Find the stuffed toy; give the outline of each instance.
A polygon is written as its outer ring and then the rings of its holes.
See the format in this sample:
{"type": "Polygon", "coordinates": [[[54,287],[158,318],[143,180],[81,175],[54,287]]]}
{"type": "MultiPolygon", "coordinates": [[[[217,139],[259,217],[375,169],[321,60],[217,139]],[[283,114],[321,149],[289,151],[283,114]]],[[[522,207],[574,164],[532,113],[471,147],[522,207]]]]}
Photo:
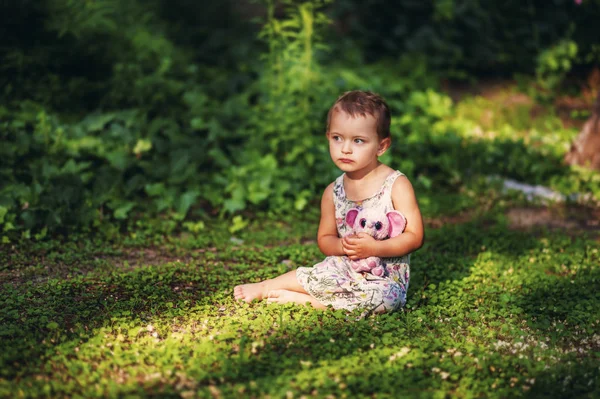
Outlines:
{"type": "MultiPolygon", "coordinates": [[[[355,235],[362,232],[369,234],[377,240],[382,240],[400,235],[403,232],[406,225],[406,218],[398,211],[391,211],[386,214],[374,208],[361,209],[353,208],[346,213],[346,224],[353,230],[347,235],[355,235]]],[[[369,272],[376,276],[382,276],[385,272],[381,258],[373,256],[365,259],[351,261],[351,267],[357,272],[369,272]]]]}

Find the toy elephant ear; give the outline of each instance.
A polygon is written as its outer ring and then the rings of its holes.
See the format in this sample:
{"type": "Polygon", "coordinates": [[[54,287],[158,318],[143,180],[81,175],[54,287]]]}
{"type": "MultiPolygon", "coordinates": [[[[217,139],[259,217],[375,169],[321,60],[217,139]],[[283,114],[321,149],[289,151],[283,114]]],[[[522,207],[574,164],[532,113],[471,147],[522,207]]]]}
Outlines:
{"type": "Polygon", "coordinates": [[[346,222],[348,226],[353,227],[357,216],[359,212],[360,211],[356,208],[351,208],[346,214],[346,222]]]}
{"type": "Polygon", "coordinates": [[[388,237],[394,237],[400,235],[404,230],[406,226],[406,218],[400,212],[396,211],[391,211],[387,213],[387,217],[389,221],[389,232],[388,237]]]}

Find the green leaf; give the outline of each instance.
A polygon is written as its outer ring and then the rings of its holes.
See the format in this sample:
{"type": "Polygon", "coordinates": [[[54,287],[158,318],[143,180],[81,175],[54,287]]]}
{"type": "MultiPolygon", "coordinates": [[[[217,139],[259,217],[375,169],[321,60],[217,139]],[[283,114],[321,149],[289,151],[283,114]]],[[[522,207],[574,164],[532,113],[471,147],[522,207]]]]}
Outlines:
{"type": "Polygon", "coordinates": [[[243,219],[243,217],[239,215],[237,215],[232,219],[232,223],[229,227],[229,232],[234,233],[243,229],[248,225],[249,221],[243,219]]]}
{"type": "Polygon", "coordinates": [[[136,144],[133,150],[133,153],[137,156],[141,155],[143,153],[150,151],[152,148],[152,143],[150,140],[144,139],[139,139],[136,144]]]}
{"type": "Polygon", "coordinates": [[[166,190],[164,184],[162,183],[157,183],[153,184],[146,184],[145,189],[146,193],[150,196],[160,196],[164,194],[166,190]]]}
{"type": "Polygon", "coordinates": [[[1,206],[0,207],[0,223],[4,223],[4,219],[6,215],[8,212],[8,208],[1,206]]]}
{"type": "Polygon", "coordinates": [[[84,121],[88,131],[93,132],[102,130],[108,123],[115,119],[115,114],[110,113],[106,114],[101,114],[91,115],[87,117],[85,121],[84,121]]]}
{"type": "Polygon", "coordinates": [[[58,328],[59,326],[59,324],[58,323],[53,321],[53,322],[48,323],[46,327],[49,329],[54,330],[58,328]]]}
{"type": "Polygon", "coordinates": [[[300,197],[295,200],[294,207],[297,211],[301,211],[304,209],[308,202],[306,198],[304,197],[300,197]]]}
{"type": "Polygon", "coordinates": [[[124,219],[126,218],[128,213],[136,204],[133,202],[128,202],[124,204],[115,209],[114,213],[114,217],[117,219],[124,219]]]}
{"type": "Polygon", "coordinates": [[[207,125],[205,121],[202,118],[198,117],[197,117],[192,119],[190,124],[193,129],[198,130],[205,128],[207,125]]]}
{"type": "Polygon", "coordinates": [[[230,198],[232,199],[225,200],[223,206],[224,204],[224,210],[229,213],[234,213],[240,210],[242,210],[246,208],[246,203],[243,199],[237,198],[230,198]]]}
{"type": "Polygon", "coordinates": [[[231,193],[233,197],[224,201],[224,208],[226,212],[230,213],[234,213],[237,211],[242,210],[246,208],[245,193],[243,186],[237,184],[233,189],[231,193]]]}
{"type": "Polygon", "coordinates": [[[177,212],[185,216],[190,208],[194,203],[199,195],[199,191],[193,190],[192,191],[188,191],[182,195],[179,199],[177,208],[177,212]]]}
{"type": "Polygon", "coordinates": [[[126,169],[128,161],[128,155],[126,151],[122,150],[117,150],[106,154],[106,158],[112,166],[118,170],[123,171],[126,169]]]}

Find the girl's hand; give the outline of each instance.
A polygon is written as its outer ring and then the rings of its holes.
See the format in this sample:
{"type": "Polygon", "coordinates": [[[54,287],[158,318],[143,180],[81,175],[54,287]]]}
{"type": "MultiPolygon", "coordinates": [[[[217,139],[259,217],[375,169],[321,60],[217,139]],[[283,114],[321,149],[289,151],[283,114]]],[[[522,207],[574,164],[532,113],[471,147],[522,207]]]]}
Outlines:
{"type": "Polygon", "coordinates": [[[364,259],[373,256],[377,256],[374,252],[374,248],[377,242],[373,237],[365,233],[360,233],[357,235],[347,236],[342,239],[342,247],[344,252],[351,260],[355,260],[364,259]]]}

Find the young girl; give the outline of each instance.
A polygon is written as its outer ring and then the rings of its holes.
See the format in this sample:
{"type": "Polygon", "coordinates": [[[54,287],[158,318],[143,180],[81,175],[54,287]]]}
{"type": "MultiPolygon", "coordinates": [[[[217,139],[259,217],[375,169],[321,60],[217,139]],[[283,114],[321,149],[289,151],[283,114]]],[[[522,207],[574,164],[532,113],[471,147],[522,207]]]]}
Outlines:
{"type": "Polygon", "coordinates": [[[391,311],[404,306],[409,282],[409,267],[410,253],[420,248],[424,239],[422,218],[412,186],[404,175],[379,162],[378,157],[384,154],[391,145],[390,128],[391,117],[388,106],[380,96],[367,91],[350,91],[338,98],[328,113],[327,134],[331,158],[337,167],[345,172],[325,189],[321,203],[321,217],[318,232],[318,246],[327,257],[324,261],[312,267],[302,267],[275,278],[252,284],[239,285],[234,288],[235,299],[249,301],[267,298],[267,302],[309,304],[316,308],[324,309],[329,305],[336,309],[341,309],[380,313],[391,311]],[[352,208],[371,208],[375,207],[385,213],[395,209],[406,217],[407,223],[403,234],[379,242],[365,233],[348,236],[350,228],[346,223],[346,212],[352,208]],[[379,277],[367,272],[355,272],[350,264],[352,260],[364,259],[371,256],[382,257],[386,273],[379,277]]]}

